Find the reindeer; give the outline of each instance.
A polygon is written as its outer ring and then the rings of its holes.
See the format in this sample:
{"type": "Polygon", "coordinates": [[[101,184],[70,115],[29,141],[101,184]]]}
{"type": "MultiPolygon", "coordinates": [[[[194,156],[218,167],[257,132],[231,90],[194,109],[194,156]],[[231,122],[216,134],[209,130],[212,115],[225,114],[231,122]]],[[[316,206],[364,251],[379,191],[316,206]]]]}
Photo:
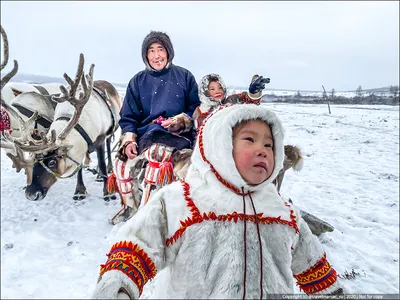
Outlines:
{"type": "MultiPolygon", "coordinates": [[[[19,150],[34,154],[32,178],[25,190],[25,194],[28,199],[34,201],[43,199],[52,185],[59,179],[71,177],[77,173],[78,177],[74,198],[76,200],[84,199],[87,193],[82,176],[82,160],[88,165],[90,152],[96,151],[100,170],[102,175],[104,184],[103,195],[104,200],[116,199],[115,195],[108,193],[106,186],[107,174],[104,154],[105,142],[107,138],[107,151],[112,152],[109,148],[111,137],[117,127],[121,101],[118,93],[114,87],[106,81],[93,81],[93,73],[94,65],[91,65],[89,74],[85,75],[83,70],[84,64],[84,57],[81,53],[78,68],[74,81],[65,73],[64,77],[69,85],[68,89],[61,85],[62,94],[57,96],[53,95],[52,100],[58,103],[55,110],[54,119],[47,135],[40,131],[40,140],[33,139],[26,131],[20,139],[8,137],[19,150]],[[102,92],[107,96],[107,101],[101,96],[102,92]]],[[[23,167],[29,164],[24,157],[17,156],[23,167]]]]}
{"type": "MultiPolygon", "coordinates": [[[[0,135],[2,136],[1,143],[1,148],[4,148],[7,156],[13,161],[13,166],[18,173],[22,169],[26,169],[27,181],[29,185],[32,182],[31,173],[34,162],[29,159],[25,157],[30,153],[24,153],[11,142],[4,140],[5,129],[14,138],[20,138],[23,132],[32,132],[41,131],[47,133],[54,119],[54,114],[57,103],[51,99],[51,95],[59,95],[61,92],[61,83],[53,83],[33,84],[21,82],[7,82],[18,72],[18,65],[16,61],[15,69],[2,79],[1,92],[2,103],[1,110],[1,122],[0,135]],[[33,117],[36,109],[38,112],[38,117],[33,117]],[[33,122],[25,122],[32,117],[33,122]],[[21,125],[26,129],[20,130],[21,125]],[[28,166],[27,164],[32,164],[32,166],[28,166]]],[[[9,56],[8,38],[2,26],[1,27],[1,33],[4,44],[4,60],[1,65],[1,71],[7,65],[9,56]]],[[[108,152],[108,156],[107,173],[112,173],[111,147],[111,138],[106,139],[108,152]]],[[[95,90],[98,87],[97,91],[104,96],[103,92],[108,86],[106,81],[94,81],[95,90]]],[[[95,181],[103,181],[103,178],[99,173],[95,181]]],[[[112,86],[110,90],[114,90],[112,86]]]]}
{"type": "MultiPolygon", "coordinates": [[[[4,101],[13,109],[25,120],[32,116],[35,110],[38,110],[39,115],[36,123],[37,129],[47,132],[54,117],[54,111],[57,103],[51,100],[50,95],[54,94],[58,94],[62,91],[60,89],[61,83],[53,83],[33,84],[21,82],[9,82],[4,87],[1,92],[4,101]]],[[[7,113],[10,120],[11,133],[13,137],[19,137],[20,133],[18,120],[13,117],[7,110],[3,109],[7,113]]]]}
{"type": "MultiPolygon", "coordinates": [[[[48,99],[40,97],[41,94],[49,95],[49,92],[54,93],[60,92],[60,84],[53,83],[41,85],[34,85],[26,83],[8,83],[18,70],[18,63],[14,60],[14,68],[1,81],[1,126],[0,130],[1,142],[1,148],[4,148],[7,156],[12,159],[13,165],[19,173],[20,169],[25,169],[28,181],[31,181],[31,172],[32,166],[26,165],[32,163],[26,159],[26,155],[12,143],[8,142],[4,137],[5,131],[15,138],[22,138],[22,132],[33,132],[35,128],[42,130],[47,131],[54,116],[54,104],[48,99]],[[35,116],[36,110],[40,112],[35,116]],[[30,117],[32,121],[27,121],[30,117]],[[24,159],[16,159],[19,157],[24,159]]],[[[9,53],[8,38],[2,26],[0,26],[4,45],[4,60],[0,66],[2,71],[8,63],[9,53]]]]}

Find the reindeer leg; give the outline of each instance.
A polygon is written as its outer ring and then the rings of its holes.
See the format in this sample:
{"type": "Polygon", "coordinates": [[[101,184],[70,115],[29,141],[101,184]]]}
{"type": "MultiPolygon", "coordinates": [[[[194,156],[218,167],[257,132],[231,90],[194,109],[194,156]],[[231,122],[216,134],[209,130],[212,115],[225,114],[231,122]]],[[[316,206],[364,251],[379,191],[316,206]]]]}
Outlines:
{"type": "Polygon", "coordinates": [[[103,182],[103,178],[102,173],[99,167],[99,165],[96,166],[97,175],[95,179],[96,182],[103,182]]]}
{"type": "MultiPolygon", "coordinates": [[[[106,139],[107,157],[107,175],[112,173],[113,172],[113,168],[111,152],[111,136],[106,139]]],[[[95,180],[95,181],[100,182],[104,181],[103,180],[103,177],[101,173],[100,174],[99,164],[97,167],[98,174],[95,180]]]]}
{"type": "Polygon", "coordinates": [[[107,158],[108,163],[107,164],[107,174],[109,174],[113,173],[113,167],[112,156],[111,145],[111,141],[112,137],[110,135],[106,140],[107,158]]]}
{"type": "Polygon", "coordinates": [[[95,145],[96,145],[96,149],[98,161],[99,173],[103,180],[103,199],[106,201],[114,200],[117,198],[115,194],[116,193],[109,193],[107,187],[107,173],[105,159],[105,144],[104,137],[97,139],[95,145]]]}
{"type": "Polygon", "coordinates": [[[83,181],[82,171],[82,167],[78,172],[76,189],[73,198],[75,200],[82,200],[86,198],[87,192],[86,188],[83,181]]]}

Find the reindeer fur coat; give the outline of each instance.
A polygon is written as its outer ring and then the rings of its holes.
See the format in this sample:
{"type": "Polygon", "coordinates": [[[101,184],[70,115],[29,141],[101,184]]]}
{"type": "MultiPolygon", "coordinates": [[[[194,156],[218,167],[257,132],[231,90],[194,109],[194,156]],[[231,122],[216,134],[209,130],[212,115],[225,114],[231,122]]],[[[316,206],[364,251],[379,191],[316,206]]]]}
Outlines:
{"type": "Polygon", "coordinates": [[[270,297],[266,294],[292,294],[295,290],[293,275],[306,293],[331,293],[337,291],[340,287],[335,270],[330,266],[320,243],[297,212],[279,196],[275,187],[271,182],[281,169],[284,156],[283,129],[279,120],[273,112],[264,107],[251,104],[237,105],[217,109],[202,125],[194,151],[186,182],[174,182],[155,193],[143,208],[121,228],[106,262],[101,268],[101,272],[94,294],[94,298],[115,298],[121,287],[135,299],[139,297],[146,282],[155,277],[152,293],[152,297],[181,299],[185,298],[200,299],[223,298],[227,299],[250,298],[270,297]],[[232,155],[232,129],[239,121],[260,118],[269,124],[273,133],[275,167],[270,178],[256,186],[247,184],[237,171],[232,155]],[[216,172],[234,188],[227,188],[210,168],[211,163],[216,172]],[[239,195],[232,190],[236,187],[252,194],[239,195]]]}

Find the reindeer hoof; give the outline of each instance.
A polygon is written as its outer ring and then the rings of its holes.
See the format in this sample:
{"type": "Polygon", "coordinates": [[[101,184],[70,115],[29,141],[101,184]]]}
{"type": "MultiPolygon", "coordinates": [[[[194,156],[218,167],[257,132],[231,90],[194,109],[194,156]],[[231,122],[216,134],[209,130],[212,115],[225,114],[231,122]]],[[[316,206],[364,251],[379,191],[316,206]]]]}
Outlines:
{"type": "Polygon", "coordinates": [[[117,198],[117,197],[114,193],[112,194],[108,194],[103,196],[104,201],[109,202],[111,200],[116,200],[117,198]]]}
{"type": "Polygon", "coordinates": [[[86,194],[75,194],[73,197],[74,200],[82,200],[86,198],[86,194]]]}

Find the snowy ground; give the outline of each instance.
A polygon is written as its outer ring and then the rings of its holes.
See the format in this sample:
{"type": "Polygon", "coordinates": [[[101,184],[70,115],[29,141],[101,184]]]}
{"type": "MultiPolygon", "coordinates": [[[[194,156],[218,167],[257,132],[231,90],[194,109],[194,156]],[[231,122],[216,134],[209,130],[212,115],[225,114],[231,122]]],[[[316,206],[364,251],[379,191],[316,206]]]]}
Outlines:
{"type": "MultiPolygon", "coordinates": [[[[355,293],[399,293],[399,107],[381,106],[331,106],[332,114],[328,114],[327,105],[313,105],[266,104],[277,112],[286,126],[286,143],[300,146],[305,156],[304,169],[298,173],[288,171],[283,184],[283,194],[289,197],[301,208],[316,215],[334,225],[336,230],[320,237],[330,262],[339,274],[356,272],[355,279],[345,281],[349,289],[355,293]]],[[[96,282],[100,263],[104,262],[110,246],[110,239],[121,225],[111,226],[106,219],[119,208],[119,200],[106,204],[102,199],[101,184],[94,181],[94,176],[86,171],[84,180],[90,194],[85,200],[78,202],[72,200],[76,179],[66,179],[55,184],[43,201],[31,202],[25,199],[23,188],[25,181],[23,173],[16,173],[7,157],[1,152],[1,298],[89,298],[96,282]]],[[[97,164],[94,154],[92,165],[97,164]]]]}

